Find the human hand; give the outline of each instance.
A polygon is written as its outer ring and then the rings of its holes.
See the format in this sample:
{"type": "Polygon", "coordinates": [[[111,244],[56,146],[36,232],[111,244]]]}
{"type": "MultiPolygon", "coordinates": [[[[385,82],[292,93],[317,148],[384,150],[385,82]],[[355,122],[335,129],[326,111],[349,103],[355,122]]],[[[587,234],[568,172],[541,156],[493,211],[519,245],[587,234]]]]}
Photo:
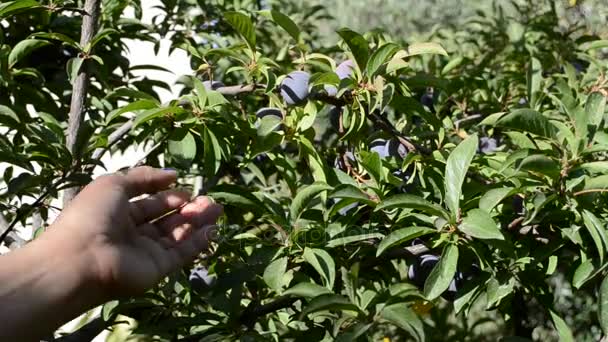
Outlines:
{"type": "Polygon", "coordinates": [[[176,172],[138,166],[124,174],[114,174],[100,177],[84,188],[54,223],[47,235],[41,237],[61,244],[63,249],[76,258],[80,258],[88,264],[85,277],[94,287],[100,289],[104,298],[137,294],[154,285],[169,273],[189,262],[207,248],[209,235],[214,232],[212,228],[223,208],[205,197],[199,197],[188,203],[191,194],[183,191],[166,190],[176,179],[176,172]],[[177,208],[176,212],[153,223],[149,222],[177,208]],[[146,198],[129,201],[133,198],[143,194],[151,194],[146,198]]]}

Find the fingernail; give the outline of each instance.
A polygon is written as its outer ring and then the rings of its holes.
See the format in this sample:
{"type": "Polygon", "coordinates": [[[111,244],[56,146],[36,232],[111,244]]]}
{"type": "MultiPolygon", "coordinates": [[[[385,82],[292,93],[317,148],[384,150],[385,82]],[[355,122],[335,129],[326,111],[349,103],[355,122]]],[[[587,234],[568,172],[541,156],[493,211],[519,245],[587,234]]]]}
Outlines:
{"type": "Polygon", "coordinates": [[[177,172],[177,170],[173,168],[162,168],[163,171],[173,172],[177,172]]]}

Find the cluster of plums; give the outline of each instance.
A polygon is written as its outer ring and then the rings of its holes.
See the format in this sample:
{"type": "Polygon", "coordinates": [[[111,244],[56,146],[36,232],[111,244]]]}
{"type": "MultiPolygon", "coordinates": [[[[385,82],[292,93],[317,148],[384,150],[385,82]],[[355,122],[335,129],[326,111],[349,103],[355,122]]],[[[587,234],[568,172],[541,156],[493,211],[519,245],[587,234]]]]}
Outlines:
{"type": "MultiPolygon", "coordinates": [[[[414,263],[409,266],[408,273],[408,277],[418,288],[423,289],[425,283],[431,272],[440,260],[440,256],[433,254],[424,254],[419,256],[418,256],[414,263]]],[[[477,265],[473,264],[468,272],[457,271],[448,288],[442,295],[443,298],[449,301],[455,301],[459,289],[463,287],[465,283],[472,280],[480,271],[477,265]]]]}

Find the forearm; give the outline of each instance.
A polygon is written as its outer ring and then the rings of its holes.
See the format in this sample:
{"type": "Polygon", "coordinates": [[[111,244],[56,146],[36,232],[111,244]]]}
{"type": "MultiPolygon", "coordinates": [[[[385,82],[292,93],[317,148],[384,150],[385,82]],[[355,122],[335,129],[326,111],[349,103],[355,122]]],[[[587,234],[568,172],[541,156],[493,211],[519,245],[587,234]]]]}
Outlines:
{"type": "Polygon", "coordinates": [[[85,264],[87,259],[75,257],[66,251],[66,244],[51,243],[43,238],[30,244],[23,248],[0,257],[0,341],[36,341],[54,331],[64,323],[76,317],[82,312],[103,302],[99,291],[85,278],[86,272],[78,272],[91,266],[85,264]]]}

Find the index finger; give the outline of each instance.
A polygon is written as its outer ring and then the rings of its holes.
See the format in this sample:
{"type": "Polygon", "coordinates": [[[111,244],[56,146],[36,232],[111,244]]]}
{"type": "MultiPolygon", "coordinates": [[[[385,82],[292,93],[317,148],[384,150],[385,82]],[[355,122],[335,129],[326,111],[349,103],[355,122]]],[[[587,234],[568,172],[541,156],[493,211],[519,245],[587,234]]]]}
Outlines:
{"type": "Polygon", "coordinates": [[[131,198],[144,194],[153,194],[166,189],[177,180],[177,173],[175,170],[165,169],[159,169],[148,166],[141,166],[129,170],[123,177],[123,184],[128,197],[131,198]]]}

